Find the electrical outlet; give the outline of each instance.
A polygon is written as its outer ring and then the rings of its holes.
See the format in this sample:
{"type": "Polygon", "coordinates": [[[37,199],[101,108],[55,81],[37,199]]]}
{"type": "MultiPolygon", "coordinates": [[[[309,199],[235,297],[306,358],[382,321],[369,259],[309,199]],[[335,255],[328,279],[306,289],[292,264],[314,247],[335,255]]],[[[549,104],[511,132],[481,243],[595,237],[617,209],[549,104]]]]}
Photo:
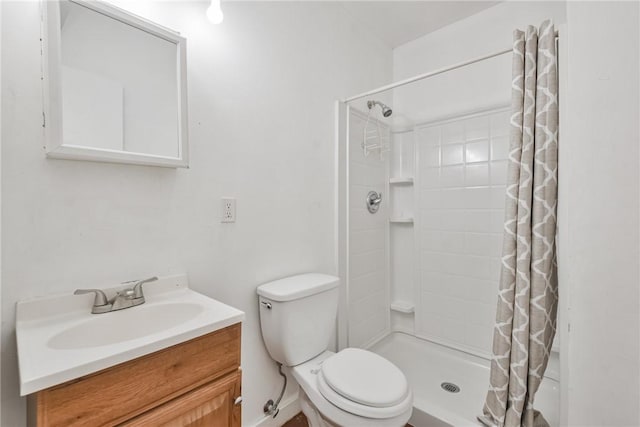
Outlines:
{"type": "Polygon", "coordinates": [[[222,209],[221,222],[226,223],[235,222],[236,218],[236,198],[222,198],[222,209]]]}

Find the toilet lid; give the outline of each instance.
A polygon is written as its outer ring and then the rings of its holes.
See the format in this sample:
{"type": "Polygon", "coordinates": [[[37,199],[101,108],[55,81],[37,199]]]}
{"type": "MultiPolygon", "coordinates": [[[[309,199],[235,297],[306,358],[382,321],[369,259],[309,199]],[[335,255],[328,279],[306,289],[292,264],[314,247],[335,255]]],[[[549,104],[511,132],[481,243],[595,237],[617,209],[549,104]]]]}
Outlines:
{"type": "Polygon", "coordinates": [[[321,368],[322,376],[331,389],[345,398],[360,404],[373,407],[384,408],[398,405],[406,399],[409,392],[409,386],[403,373],[393,364],[384,358],[374,353],[365,350],[353,348],[347,348],[327,359],[323,363],[321,368]]]}

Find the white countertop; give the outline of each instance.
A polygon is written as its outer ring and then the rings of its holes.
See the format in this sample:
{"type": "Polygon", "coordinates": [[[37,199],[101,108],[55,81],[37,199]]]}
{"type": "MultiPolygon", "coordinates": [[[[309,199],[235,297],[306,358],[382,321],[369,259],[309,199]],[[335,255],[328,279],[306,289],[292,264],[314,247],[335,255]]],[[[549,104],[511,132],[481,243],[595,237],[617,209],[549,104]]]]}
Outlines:
{"type": "MultiPolygon", "coordinates": [[[[107,368],[215,331],[240,322],[244,319],[244,313],[234,308],[189,289],[186,274],[159,278],[156,282],[145,284],[144,291],[146,302],[142,305],[104,314],[90,314],[94,295],[65,295],[18,302],[16,312],[16,328],[20,381],[20,394],[24,396],[107,368]],[[136,324],[125,323],[135,309],[151,310],[156,314],[176,304],[183,309],[193,307],[197,309],[188,319],[173,326],[170,318],[162,317],[162,323],[170,326],[141,336],[101,345],[100,335],[90,337],[91,345],[71,349],[55,347],[53,338],[79,325],[100,318],[100,323],[109,325],[113,321],[113,331],[109,331],[111,341],[122,330],[124,335],[140,335],[127,328],[136,328],[136,324]]],[[[104,289],[109,297],[116,288],[104,289]]]]}

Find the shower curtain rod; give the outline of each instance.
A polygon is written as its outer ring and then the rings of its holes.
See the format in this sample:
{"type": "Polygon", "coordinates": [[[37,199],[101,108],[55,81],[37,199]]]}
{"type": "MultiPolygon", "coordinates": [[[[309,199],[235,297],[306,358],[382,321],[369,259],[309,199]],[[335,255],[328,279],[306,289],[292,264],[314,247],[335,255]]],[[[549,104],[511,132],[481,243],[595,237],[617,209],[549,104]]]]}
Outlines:
{"type": "MultiPolygon", "coordinates": [[[[383,86],[376,89],[343,99],[342,102],[349,102],[399,87],[440,74],[460,68],[465,66],[508,53],[513,52],[513,47],[509,47],[508,49],[503,50],[486,55],[478,57],[429,72],[425,73],[383,86]]],[[[558,38],[558,33],[556,32],[555,37],[557,43],[558,38]]]]}

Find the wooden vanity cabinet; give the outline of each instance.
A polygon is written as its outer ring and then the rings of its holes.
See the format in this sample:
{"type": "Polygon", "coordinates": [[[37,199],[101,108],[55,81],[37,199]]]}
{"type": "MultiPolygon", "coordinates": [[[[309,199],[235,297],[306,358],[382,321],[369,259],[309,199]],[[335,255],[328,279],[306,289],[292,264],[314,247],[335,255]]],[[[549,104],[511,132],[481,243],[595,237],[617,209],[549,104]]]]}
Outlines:
{"type": "Polygon", "coordinates": [[[185,395],[166,403],[120,425],[132,427],[154,426],[207,427],[215,427],[240,426],[240,405],[234,405],[235,396],[239,394],[241,380],[239,372],[227,376],[219,381],[209,383],[185,395]]]}
{"type": "Polygon", "coordinates": [[[29,398],[29,426],[35,426],[129,426],[214,427],[241,427],[240,323],[95,373],[33,394],[29,398]]]}

